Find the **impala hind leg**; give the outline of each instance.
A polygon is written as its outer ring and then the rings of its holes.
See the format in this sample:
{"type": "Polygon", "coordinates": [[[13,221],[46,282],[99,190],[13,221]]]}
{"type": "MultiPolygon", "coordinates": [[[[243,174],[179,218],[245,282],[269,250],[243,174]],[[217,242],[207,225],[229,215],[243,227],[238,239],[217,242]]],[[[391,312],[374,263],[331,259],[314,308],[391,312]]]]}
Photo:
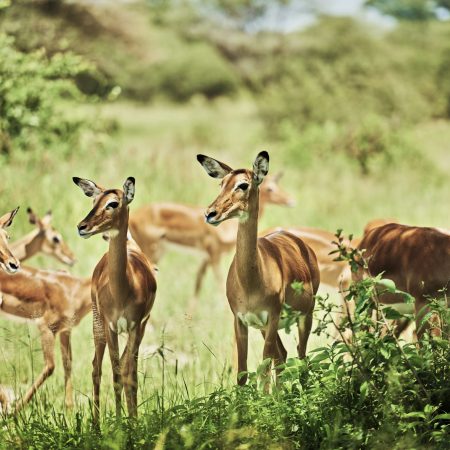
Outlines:
{"type": "Polygon", "coordinates": [[[55,345],[55,336],[52,330],[51,331],[45,323],[41,323],[39,326],[39,330],[41,335],[42,350],[43,350],[45,365],[41,373],[20,401],[16,405],[16,412],[20,411],[31,399],[40,386],[44,383],[47,378],[53,374],[55,367],[54,349],[55,345]]]}
{"type": "Polygon", "coordinates": [[[423,322],[424,317],[430,312],[430,308],[428,299],[421,297],[416,297],[415,305],[416,325],[416,331],[419,343],[421,338],[426,331],[429,331],[432,337],[440,337],[442,333],[440,319],[437,313],[432,313],[431,317],[424,323],[423,322]]]}
{"type": "Polygon", "coordinates": [[[137,417],[137,395],[138,383],[137,370],[139,347],[143,337],[145,329],[145,323],[140,326],[136,326],[136,328],[129,332],[129,335],[126,347],[121,359],[122,365],[122,374],[126,398],[129,417],[137,417]]]}
{"type": "Polygon", "coordinates": [[[113,375],[113,385],[115,397],[116,418],[121,418],[121,398],[123,386],[121,375],[121,369],[119,357],[119,351],[118,334],[111,330],[108,327],[105,331],[111,364],[113,375]]]}
{"type": "Polygon", "coordinates": [[[64,371],[65,383],[65,404],[67,408],[73,408],[73,391],[71,375],[72,369],[72,359],[71,336],[71,332],[68,330],[60,332],[60,343],[61,353],[64,371]]]}
{"type": "Polygon", "coordinates": [[[306,355],[307,344],[312,326],[313,316],[313,310],[308,313],[300,316],[298,324],[299,342],[297,348],[298,352],[298,356],[300,359],[304,359],[306,355]]]}
{"type": "Polygon", "coordinates": [[[236,315],[234,318],[234,324],[236,341],[237,355],[238,364],[237,365],[237,383],[240,385],[245,385],[248,377],[247,372],[248,342],[248,329],[240,320],[236,315]],[[243,371],[244,373],[240,375],[243,371]]]}
{"type": "MultiPolygon", "coordinates": [[[[280,374],[281,370],[280,368],[277,368],[279,365],[285,363],[287,358],[287,352],[278,333],[278,331],[276,336],[277,340],[276,345],[278,355],[274,362],[275,363],[277,378],[278,381],[278,375],[280,374]]],[[[265,340],[266,334],[264,330],[261,330],[262,334],[265,340]]]]}

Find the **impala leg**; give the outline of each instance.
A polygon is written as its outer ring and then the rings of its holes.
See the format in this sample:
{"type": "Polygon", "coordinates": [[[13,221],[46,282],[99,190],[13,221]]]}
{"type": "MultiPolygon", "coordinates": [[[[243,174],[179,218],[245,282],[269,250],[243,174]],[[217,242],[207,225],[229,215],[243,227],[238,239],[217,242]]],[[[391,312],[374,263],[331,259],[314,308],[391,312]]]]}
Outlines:
{"type": "Polygon", "coordinates": [[[399,319],[394,322],[394,334],[398,339],[402,333],[406,330],[411,323],[410,319],[404,318],[403,319],[399,319]]]}
{"type": "Polygon", "coordinates": [[[418,339],[420,340],[424,333],[424,332],[429,330],[431,325],[430,335],[434,337],[438,337],[441,336],[441,327],[440,320],[437,314],[433,314],[427,322],[423,324],[421,323],[426,314],[428,314],[430,311],[429,305],[427,299],[421,297],[417,298],[416,296],[415,308],[416,320],[416,330],[418,339]]]}
{"type": "Polygon", "coordinates": [[[245,385],[247,378],[247,368],[248,346],[248,330],[246,326],[241,322],[237,316],[235,316],[234,321],[235,335],[236,339],[237,357],[238,362],[237,367],[237,383],[240,385],[245,385]],[[246,372],[242,376],[238,375],[243,372],[246,372]]]}
{"type": "Polygon", "coordinates": [[[312,309],[310,312],[304,315],[301,315],[298,323],[299,343],[297,347],[298,352],[298,356],[300,359],[304,359],[306,355],[307,344],[311,329],[312,328],[313,314],[312,309]]]}
{"type": "Polygon", "coordinates": [[[271,316],[270,315],[269,319],[265,334],[265,340],[263,352],[263,361],[270,357],[271,363],[268,365],[266,373],[266,380],[264,384],[264,388],[265,392],[269,392],[270,386],[270,379],[272,364],[272,361],[276,367],[277,366],[283,363],[282,354],[281,350],[278,343],[282,341],[281,340],[278,334],[278,330],[279,316],[275,314],[275,317],[271,316]]]}
{"type": "MultiPolygon", "coordinates": [[[[287,352],[277,331],[277,341],[276,345],[278,354],[276,361],[278,361],[278,363],[276,363],[276,367],[277,366],[286,362],[287,356],[287,352]]],[[[281,371],[281,369],[277,368],[276,370],[277,376],[278,376],[281,371]]],[[[264,330],[261,330],[264,340],[266,335],[266,334],[264,330]]]]}
{"type": "Polygon", "coordinates": [[[97,311],[95,300],[92,305],[93,315],[93,328],[95,352],[93,362],[92,361],[93,367],[92,377],[93,383],[93,421],[95,426],[98,426],[99,415],[100,411],[100,388],[102,369],[102,363],[106,344],[105,331],[102,320],[97,311]]]}
{"type": "Polygon", "coordinates": [[[55,365],[54,351],[55,343],[55,335],[44,322],[39,325],[39,329],[41,336],[42,350],[43,350],[45,365],[41,373],[20,401],[16,404],[16,412],[20,411],[31,399],[37,390],[54,371],[55,365]]]}
{"type": "Polygon", "coordinates": [[[129,336],[126,348],[123,356],[125,357],[123,366],[122,367],[123,372],[122,372],[129,417],[137,417],[137,390],[138,386],[137,369],[139,348],[144,332],[144,327],[137,326],[136,328],[129,332],[129,336]]]}
{"type": "Polygon", "coordinates": [[[196,301],[199,297],[199,296],[203,282],[207,269],[210,264],[210,260],[209,258],[205,258],[205,259],[200,266],[200,267],[197,273],[195,286],[194,297],[196,301]]]}
{"type": "Polygon", "coordinates": [[[73,391],[71,375],[72,369],[72,358],[71,337],[71,333],[68,329],[60,333],[60,343],[61,353],[64,371],[65,383],[65,404],[67,408],[73,408],[73,391]]]}
{"type": "Polygon", "coordinates": [[[107,342],[110,358],[113,375],[113,385],[115,397],[116,414],[116,418],[121,418],[121,397],[123,386],[121,376],[121,367],[119,357],[119,351],[118,334],[111,330],[112,329],[106,328],[106,336],[107,342]]]}

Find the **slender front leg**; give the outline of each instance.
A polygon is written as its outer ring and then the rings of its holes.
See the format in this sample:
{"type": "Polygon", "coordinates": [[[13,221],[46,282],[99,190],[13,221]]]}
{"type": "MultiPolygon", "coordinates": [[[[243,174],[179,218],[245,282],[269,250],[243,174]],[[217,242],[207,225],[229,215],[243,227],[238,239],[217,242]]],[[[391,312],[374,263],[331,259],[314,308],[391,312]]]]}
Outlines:
{"type": "Polygon", "coordinates": [[[55,339],[55,335],[47,326],[44,322],[40,322],[39,329],[41,336],[42,350],[43,350],[45,365],[41,373],[21,400],[17,404],[15,409],[17,414],[31,399],[37,390],[54,371],[55,367],[54,353],[55,339]]]}
{"type": "Polygon", "coordinates": [[[247,372],[248,341],[248,330],[246,326],[242,323],[235,314],[234,321],[235,332],[237,351],[238,366],[237,381],[238,385],[245,385],[248,377],[247,372]],[[242,372],[246,372],[244,374],[240,375],[242,372]]]}
{"type": "Polygon", "coordinates": [[[265,374],[266,378],[264,382],[264,388],[265,392],[269,392],[270,384],[270,378],[272,365],[272,361],[276,367],[284,362],[281,358],[282,355],[278,345],[278,341],[281,341],[278,335],[278,331],[279,315],[272,313],[269,317],[268,324],[265,333],[265,340],[263,352],[263,360],[270,358],[271,362],[268,366],[265,374]]]}
{"type": "Polygon", "coordinates": [[[106,343],[105,332],[102,319],[98,313],[95,302],[94,300],[92,305],[93,313],[93,329],[95,352],[94,358],[92,363],[93,367],[92,377],[93,383],[93,418],[94,426],[98,426],[100,409],[100,388],[102,369],[102,364],[106,343]]]}
{"type": "Polygon", "coordinates": [[[304,359],[306,355],[307,344],[312,326],[313,316],[313,312],[312,310],[305,315],[301,315],[298,323],[299,343],[297,348],[298,350],[298,356],[300,359],[304,359]]]}
{"type": "Polygon", "coordinates": [[[60,343],[61,353],[64,371],[65,381],[65,404],[67,408],[73,408],[73,392],[71,376],[72,368],[72,360],[71,337],[71,330],[65,330],[60,333],[60,343]]]}
{"type": "Polygon", "coordinates": [[[196,301],[199,297],[204,277],[206,273],[207,269],[210,264],[210,260],[208,256],[202,263],[197,273],[195,286],[194,297],[196,301]]]}
{"type": "Polygon", "coordinates": [[[121,396],[123,387],[123,383],[121,377],[121,370],[119,356],[119,349],[118,336],[115,332],[108,328],[105,331],[106,337],[110,358],[113,375],[113,385],[115,397],[116,417],[118,420],[121,416],[121,396]]]}

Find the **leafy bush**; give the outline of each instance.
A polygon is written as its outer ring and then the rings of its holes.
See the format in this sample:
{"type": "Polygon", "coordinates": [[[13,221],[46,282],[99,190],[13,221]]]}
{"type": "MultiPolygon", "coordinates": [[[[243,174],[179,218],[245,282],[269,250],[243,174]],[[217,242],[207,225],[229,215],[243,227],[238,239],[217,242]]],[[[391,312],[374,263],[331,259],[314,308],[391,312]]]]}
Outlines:
{"type": "Polygon", "coordinates": [[[217,53],[214,49],[204,44],[199,43],[192,46],[184,53],[175,55],[161,64],[158,71],[160,86],[167,96],[177,101],[185,101],[197,94],[201,94],[208,98],[212,98],[224,95],[229,95],[236,91],[237,87],[237,80],[230,67],[217,53]]]}
{"type": "Polygon", "coordinates": [[[2,153],[8,153],[15,147],[27,150],[31,144],[46,146],[54,142],[66,141],[72,141],[76,138],[81,127],[87,125],[84,120],[70,118],[68,114],[63,114],[57,110],[57,100],[72,98],[80,98],[80,94],[74,82],[76,75],[86,69],[87,65],[83,60],[73,54],[57,54],[48,60],[42,50],[29,54],[22,53],[14,48],[13,39],[0,33],[0,148],[2,153]]]}

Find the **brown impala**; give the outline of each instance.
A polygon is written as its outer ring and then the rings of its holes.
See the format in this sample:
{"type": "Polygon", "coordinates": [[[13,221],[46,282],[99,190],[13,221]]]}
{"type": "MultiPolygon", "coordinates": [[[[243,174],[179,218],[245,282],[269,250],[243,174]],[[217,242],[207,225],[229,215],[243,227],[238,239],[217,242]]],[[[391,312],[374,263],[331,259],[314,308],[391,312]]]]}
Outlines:
{"type": "Polygon", "coordinates": [[[36,226],[35,229],[10,245],[13,254],[21,261],[25,261],[40,252],[47,255],[52,256],[64,264],[71,266],[75,263],[75,257],[70,249],[63,239],[61,234],[51,224],[52,218],[52,214],[50,210],[40,219],[29,207],[27,211],[30,223],[36,226]]]}
{"type": "MultiPolygon", "coordinates": [[[[223,254],[235,249],[237,228],[237,223],[233,221],[228,222],[219,228],[210,227],[205,223],[203,215],[203,208],[174,203],[154,203],[141,208],[130,216],[130,230],[134,238],[144,252],[152,262],[157,263],[163,254],[166,247],[172,246],[182,251],[195,251],[205,257],[197,273],[195,285],[195,299],[199,295],[204,277],[208,267],[212,268],[218,284],[222,286],[222,277],[220,269],[220,261],[223,254]]],[[[266,204],[272,204],[292,206],[294,202],[290,196],[280,188],[279,183],[282,171],[274,176],[268,176],[260,186],[259,208],[261,216],[266,204]]]]}
{"type": "MultiPolygon", "coordinates": [[[[364,250],[363,257],[368,263],[368,271],[370,275],[377,275],[383,272],[383,277],[394,281],[397,288],[410,294],[415,298],[416,328],[419,339],[429,325],[420,326],[422,319],[428,310],[429,298],[446,298],[442,290],[448,288],[450,283],[450,235],[434,228],[409,226],[391,223],[370,230],[363,238],[358,248],[364,250]]],[[[383,293],[380,297],[381,302],[387,304],[394,304],[403,303],[403,297],[397,294],[383,293]]],[[[361,269],[356,276],[359,280],[364,274],[361,269]]],[[[439,334],[439,330],[433,327],[431,334],[439,334]]],[[[433,322],[437,319],[433,318],[433,322]]]]}
{"type": "Polygon", "coordinates": [[[131,176],[125,181],[123,189],[103,189],[91,181],[74,177],[73,181],[82,189],[86,196],[94,198],[93,210],[78,225],[79,236],[86,238],[99,233],[109,232],[109,250],[101,259],[95,268],[92,279],[92,301],[95,354],[93,363],[94,407],[94,420],[98,425],[101,369],[106,343],[108,346],[112,367],[117,416],[121,416],[121,394],[124,386],[129,416],[137,416],[137,365],[139,348],[154,301],[156,292],[155,273],[148,259],[135,242],[128,238],[128,228],[129,206],[134,197],[135,189],[135,180],[131,176]],[[129,334],[124,352],[119,360],[118,335],[123,332],[129,334]]]}
{"type": "Polygon", "coordinates": [[[198,154],[197,159],[211,177],[221,179],[221,191],[218,197],[208,208],[205,214],[207,222],[212,225],[218,225],[227,219],[238,218],[239,222],[235,255],[229,271],[226,286],[228,302],[234,315],[234,321],[238,358],[238,384],[245,384],[247,376],[241,372],[247,372],[248,326],[260,329],[265,340],[263,358],[271,358],[277,366],[286,360],[287,353],[278,334],[281,310],[285,302],[294,310],[302,313],[298,326],[299,337],[298,354],[300,358],[305,358],[307,342],[311,329],[314,304],[314,297],[320,282],[316,258],[313,251],[302,240],[290,233],[281,231],[257,238],[259,198],[259,187],[268,172],[269,164],[269,154],[264,151],[259,153],[253,165],[253,170],[242,169],[234,170],[227,165],[212,158],[198,154]],[[291,286],[295,281],[303,283],[303,289],[300,293],[291,286]]]}
{"type": "Polygon", "coordinates": [[[72,357],[71,344],[71,331],[91,309],[90,290],[90,279],[81,279],[61,271],[50,271],[23,267],[20,272],[12,276],[0,272],[0,286],[3,299],[0,305],[0,312],[9,316],[30,320],[34,320],[39,329],[45,365],[42,371],[22,398],[16,405],[16,412],[29,402],[37,390],[54,371],[55,367],[55,344],[56,336],[59,332],[65,379],[65,405],[70,408],[73,404],[73,398],[71,378],[72,357]]]}

